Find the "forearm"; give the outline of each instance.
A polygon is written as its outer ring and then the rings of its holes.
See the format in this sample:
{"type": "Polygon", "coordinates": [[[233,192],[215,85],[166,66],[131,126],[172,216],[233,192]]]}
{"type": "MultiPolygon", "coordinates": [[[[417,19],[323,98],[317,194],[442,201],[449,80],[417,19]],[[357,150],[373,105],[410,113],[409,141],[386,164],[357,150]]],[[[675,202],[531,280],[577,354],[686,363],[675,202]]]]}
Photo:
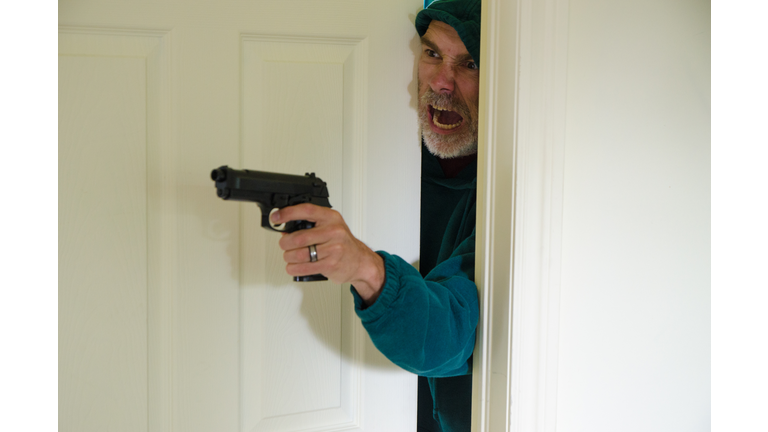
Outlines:
{"type": "Polygon", "coordinates": [[[364,306],[362,296],[356,298],[357,313],[377,348],[392,361],[407,370],[426,376],[448,376],[459,375],[467,372],[467,361],[473,351],[476,327],[479,314],[476,287],[470,275],[460,270],[470,260],[466,257],[457,257],[444,263],[436,272],[434,279],[425,279],[411,266],[398,257],[383,253],[387,278],[377,301],[368,307],[364,306]]]}

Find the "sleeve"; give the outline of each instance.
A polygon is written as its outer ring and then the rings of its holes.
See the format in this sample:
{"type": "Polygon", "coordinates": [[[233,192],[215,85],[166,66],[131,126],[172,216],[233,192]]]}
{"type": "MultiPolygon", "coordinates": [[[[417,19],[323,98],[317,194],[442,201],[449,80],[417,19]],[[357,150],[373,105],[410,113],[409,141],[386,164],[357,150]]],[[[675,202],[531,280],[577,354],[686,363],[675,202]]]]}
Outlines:
{"type": "Polygon", "coordinates": [[[416,269],[398,256],[379,251],[385,262],[386,278],[382,291],[376,302],[366,308],[353,286],[351,290],[355,300],[355,309],[374,344],[387,358],[404,369],[423,376],[442,377],[463,375],[471,371],[470,358],[474,349],[476,328],[479,317],[479,308],[477,288],[474,282],[474,251],[475,237],[474,233],[464,240],[448,259],[437,265],[425,278],[416,269]]]}

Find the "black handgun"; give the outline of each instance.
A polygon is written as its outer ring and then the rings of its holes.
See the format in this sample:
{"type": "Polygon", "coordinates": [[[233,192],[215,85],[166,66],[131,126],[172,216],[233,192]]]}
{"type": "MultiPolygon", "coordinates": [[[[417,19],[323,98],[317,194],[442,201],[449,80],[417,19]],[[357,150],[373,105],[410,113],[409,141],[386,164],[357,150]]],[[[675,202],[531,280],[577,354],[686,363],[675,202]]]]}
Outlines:
{"type": "MultiPolygon", "coordinates": [[[[303,203],[309,203],[330,208],[329,195],[326,183],[312,173],[308,173],[303,176],[248,170],[236,170],[224,165],[211,171],[211,177],[217,189],[217,196],[225,200],[244,201],[255,202],[261,210],[261,226],[274,231],[289,233],[299,230],[314,227],[314,222],[300,220],[286,222],[283,229],[277,229],[270,224],[269,218],[272,210],[303,203]]],[[[328,280],[325,276],[318,274],[306,276],[295,276],[294,281],[317,281],[328,280]]]]}

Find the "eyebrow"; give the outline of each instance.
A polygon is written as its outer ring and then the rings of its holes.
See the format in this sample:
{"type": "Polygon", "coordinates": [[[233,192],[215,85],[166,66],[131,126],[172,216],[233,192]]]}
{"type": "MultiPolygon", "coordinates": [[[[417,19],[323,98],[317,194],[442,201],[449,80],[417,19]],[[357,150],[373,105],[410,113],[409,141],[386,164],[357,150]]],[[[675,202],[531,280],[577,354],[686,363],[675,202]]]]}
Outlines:
{"type": "MultiPolygon", "coordinates": [[[[436,43],[431,40],[425,35],[421,37],[421,41],[422,45],[425,45],[436,52],[442,56],[442,51],[438,47],[436,43]]],[[[456,58],[458,62],[470,61],[474,61],[470,53],[460,55],[456,58]]]]}

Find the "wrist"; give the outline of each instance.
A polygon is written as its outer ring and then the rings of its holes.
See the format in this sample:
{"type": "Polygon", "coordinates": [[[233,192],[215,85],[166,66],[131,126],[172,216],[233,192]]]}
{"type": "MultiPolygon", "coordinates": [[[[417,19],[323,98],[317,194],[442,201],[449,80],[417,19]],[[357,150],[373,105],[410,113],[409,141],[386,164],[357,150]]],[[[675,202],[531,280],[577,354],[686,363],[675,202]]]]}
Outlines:
{"type": "Polygon", "coordinates": [[[370,250],[364,256],[360,267],[360,271],[355,280],[350,281],[362,299],[365,305],[369,306],[373,304],[379,296],[383,288],[386,276],[386,271],[383,258],[378,254],[370,250]]]}

